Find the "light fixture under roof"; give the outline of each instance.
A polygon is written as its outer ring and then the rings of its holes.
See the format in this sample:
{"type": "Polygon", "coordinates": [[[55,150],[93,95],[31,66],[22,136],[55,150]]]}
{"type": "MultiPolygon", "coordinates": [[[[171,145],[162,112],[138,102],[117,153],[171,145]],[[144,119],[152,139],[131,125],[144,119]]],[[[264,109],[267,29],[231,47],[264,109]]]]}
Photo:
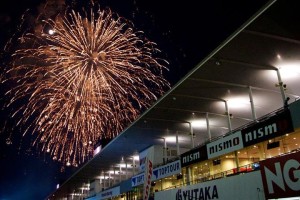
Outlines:
{"type": "Polygon", "coordinates": [[[195,120],[191,121],[192,127],[195,128],[206,127],[206,120],[202,119],[203,120],[199,119],[197,120],[195,120]]]}
{"type": "Polygon", "coordinates": [[[242,97],[233,97],[235,98],[231,98],[227,101],[229,108],[241,108],[250,106],[250,102],[248,98],[242,97]]]}
{"type": "Polygon", "coordinates": [[[134,160],[139,160],[139,155],[136,155],[134,156],[133,157],[134,160]]]}
{"type": "Polygon", "coordinates": [[[279,54],[277,54],[277,58],[280,59],[281,59],[281,55],[279,54]]]}
{"type": "Polygon", "coordinates": [[[300,63],[299,61],[296,61],[292,62],[279,62],[281,63],[277,64],[277,67],[279,70],[282,78],[294,78],[299,77],[300,73],[300,63]]]}

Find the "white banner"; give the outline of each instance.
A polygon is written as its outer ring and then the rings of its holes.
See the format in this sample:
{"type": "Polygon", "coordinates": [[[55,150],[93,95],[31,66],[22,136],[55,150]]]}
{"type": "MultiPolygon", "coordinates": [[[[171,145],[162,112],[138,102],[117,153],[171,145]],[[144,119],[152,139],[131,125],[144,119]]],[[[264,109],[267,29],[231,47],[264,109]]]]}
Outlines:
{"type": "Polygon", "coordinates": [[[202,200],[214,199],[221,200],[243,200],[264,199],[263,187],[261,178],[259,170],[254,172],[252,172],[235,176],[224,178],[197,184],[183,187],[159,192],[155,192],[155,200],[202,200]]]}
{"type": "Polygon", "coordinates": [[[138,175],[137,175],[131,178],[131,186],[134,187],[140,185],[144,183],[144,178],[145,174],[143,173],[138,175]]]}
{"type": "Polygon", "coordinates": [[[144,200],[148,200],[150,195],[151,180],[153,171],[153,159],[154,155],[153,148],[151,150],[149,147],[148,152],[146,158],[145,164],[144,181],[143,194],[143,198],[144,200]]]}
{"type": "MultiPolygon", "coordinates": [[[[154,181],[163,178],[181,173],[181,165],[180,160],[178,160],[156,168],[153,171],[151,180],[154,181]]],[[[135,187],[144,183],[145,177],[145,173],[143,173],[132,177],[131,180],[131,186],[134,187],[135,187]]]]}
{"type": "Polygon", "coordinates": [[[180,160],[178,160],[171,163],[169,163],[163,166],[158,167],[153,170],[153,173],[152,180],[156,180],[170,176],[181,173],[181,165],[180,160]]]}
{"type": "MultiPolygon", "coordinates": [[[[154,147],[152,146],[147,149],[139,153],[139,165],[140,171],[144,171],[145,167],[145,164],[147,156],[148,155],[150,154],[148,153],[153,154],[154,152],[154,147]]],[[[153,160],[152,161],[153,163],[153,160]]]]}
{"type": "Polygon", "coordinates": [[[119,187],[115,187],[104,191],[100,193],[100,199],[106,199],[111,198],[115,196],[120,195],[120,187],[118,186],[119,187]]]}
{"type": "Polygon", "coordinates": [[[217,141],[212,142],[207,144],[207,154],[209,159],[212,158],[229,153],[234,151],[239,150],[243,148],[243,143],[241,133],[241,131],[239,131],[234,133],[217,140],[217,141]]]}

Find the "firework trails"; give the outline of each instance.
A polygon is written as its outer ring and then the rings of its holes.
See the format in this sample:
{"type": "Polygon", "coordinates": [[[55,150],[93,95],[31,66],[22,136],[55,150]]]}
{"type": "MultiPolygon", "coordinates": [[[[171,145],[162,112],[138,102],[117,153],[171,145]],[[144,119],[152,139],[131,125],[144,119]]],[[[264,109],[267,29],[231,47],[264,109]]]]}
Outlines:
{"type": "Polygon", "coordinates": [[[20,38],[20,48],[12,55],[13,61],[10,68],[6,70],[6,77],[3,82],[13,86],[6,94],[11,96],[10,103],[6,106],[14,107],[18,104],[18,109],[14,109],[13,117],[20,117],[17,125],[26,126],[25,134],[32,133],[35,139],[33,145],[37,146],[44,152],[48,152],[54,160],[60,161],[68,165],[72,164],[76,166],[87,159],[90,154],[96,141],[102,138],[112,138],[122,131],[131,122],[138,117],[140,111],[150,106],[169,86],[168,82],[162,77],[162,71],[166,69],[162,60],[155,58],[152,54],[156,52],[155,44],[146,40],[140,32],[135,32],[130,24],[125,20],[108,11],[99,10],[95,13],[81,15],[70,9],[66,14],[58,16],[53,20],[46,20],[41,31],[33,33],[27,33],[20,38]]]}

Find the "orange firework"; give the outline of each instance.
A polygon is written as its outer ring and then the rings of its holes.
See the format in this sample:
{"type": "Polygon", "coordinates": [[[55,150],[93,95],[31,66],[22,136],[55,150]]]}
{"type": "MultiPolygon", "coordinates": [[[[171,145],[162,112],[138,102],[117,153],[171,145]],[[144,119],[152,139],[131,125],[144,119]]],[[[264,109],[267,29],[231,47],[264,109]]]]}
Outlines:
{"type": "Polygon", "coordinates": [[[119,134],[125,127],[139,116],[141,110],[149,107],[169,86],[168,82],[163,78],[162,73],[165,68],[164,61],[152,56],[157,50],[154,43],[143,38],[141,32],[135,32],[130,24],[125,20],[116,16],[110,11],[99,10],[95,14],[91,11],[90,15],[81,15],[70,9],[66,14],[57,16],[54,20],[46,20],[40,32],[28,33],[20,38],[21,46],[13,55],[13,61],[10,68],[6,70],[6,77],[3,82],[8,82],[13,86],[6,94],[11,96],[9,106],[14,107],[19,104],[21,99],[23,103],[14,112],[12,116],[16,117],[22,115],[17,125],[26,126],[25,134],[29,132],[35,136],[33,145],[40,147],[43,152],[49,152],[53,159],[69,164],[78,165],[89,157],[96,141],[102,138],[112,138],[119,134]]]}

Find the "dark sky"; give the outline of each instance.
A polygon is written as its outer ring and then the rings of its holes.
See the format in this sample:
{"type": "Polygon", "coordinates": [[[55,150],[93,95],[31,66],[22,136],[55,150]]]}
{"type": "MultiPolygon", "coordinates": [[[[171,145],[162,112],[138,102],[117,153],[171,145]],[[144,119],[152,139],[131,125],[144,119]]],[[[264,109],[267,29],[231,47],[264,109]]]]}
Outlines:
{"type": "MultiPolygon", "coordinates": [[[[144,31],[145,36],[150,40],[156,42],[159,48],[163,52],[161,56],[169,62],[169,71],[166,77],[170,82],[173,85],[231,34],[256,12],[267,0],[246,0],[242,1],[228,0],[212,0],[202,1],[188,0],[184,1],[164,0],[100,0],[100,6],[104,8],[109,7],[113,12],[117,12],[119,15],[132,21],[136,29],[144,31]]],[[[6,145],[9,132],[0,133],[0,200],[9,199],[43,199],[48,195],[55,190],[56,184],[64,181],[73,173],[78,169],[70,167],[62,171],[60,163],[54,162],[46,155],[40,154],[35,148],[29,149],[26,145],[30,140],[30,136],[23,138],[22,145],[20,148],[20,133],[15,129],[13,140],[11,145],[6,145]]],[[[0,0],[0,24],[1,28],[0,37],[0,48],[1,68],[10,56],[3,51],[4,45],[16,32],[20,24],[21,15],[28,9],[32,16],[37,12],[37,8],[45,1],[37,0],[0,0]]],[[[85,6],[78,3],[79,0],[70,0],[66,2],[72,6],[78,8],[85,6]]],[[[6,113],[0,111],[1,127],[6,119],[6,113]]]]}

